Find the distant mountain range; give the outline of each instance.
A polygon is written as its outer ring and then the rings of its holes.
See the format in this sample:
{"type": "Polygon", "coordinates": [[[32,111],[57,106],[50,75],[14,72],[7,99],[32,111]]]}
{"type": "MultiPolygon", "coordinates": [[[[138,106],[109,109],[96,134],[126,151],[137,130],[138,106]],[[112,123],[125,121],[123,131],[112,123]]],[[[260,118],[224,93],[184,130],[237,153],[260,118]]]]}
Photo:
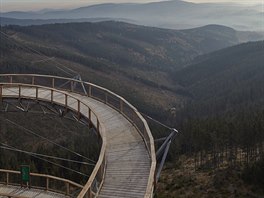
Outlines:
{"type": "MultiPolygon", "coordinates": [[[[57,23],[74,23],[79,22],[77,23],[88,22],[93,22],[112,21],[125,21],[129,22],[129,20],[123,19],[105,18],[88,18],[70,19],[24,19],[10,18],[0,17],[0,19],[2,26],[11,25],[27,26],[34,25],[54,24],[57,23]]],[[[130,21],[130,23],[133,23],[135,21],[130,21]]]]}
{"type": "MultiPolygon", "coordinates": [[[[96,5],[69,10],[43,10],[39,12],[14,12],[2,13],[2,17],[8,18],[25,19],[61,19],[66,20],[63,22],[70,22],[70,20],[90,21],[90,19],[106,19],[117,20],[127,22],[132,22],[136,24],[159,27],[178,29],[190,28],[202,26],[210,24],[218,24],[228,26],[239,30],[262,31],[263,13],[256,7],[247,7],[235,4],[226,4],[206,3],[198,4],[186,2],[178,0],[174,0],[170,1],[165,1],[152,3],[138,4],[104,4],[96,5]]],[[[6,22],[2,24],[12,24],[12,21],[7,22],[7,18],[3,20],[6,22]]],[[[49,23],[52,21],[41,21],[40,24],[45,23],[49,23]]],[[[23,23],[30,24],[30,20],[23,23]]],[[[37,21],[31,21],[34,25],[37,21]]]]}

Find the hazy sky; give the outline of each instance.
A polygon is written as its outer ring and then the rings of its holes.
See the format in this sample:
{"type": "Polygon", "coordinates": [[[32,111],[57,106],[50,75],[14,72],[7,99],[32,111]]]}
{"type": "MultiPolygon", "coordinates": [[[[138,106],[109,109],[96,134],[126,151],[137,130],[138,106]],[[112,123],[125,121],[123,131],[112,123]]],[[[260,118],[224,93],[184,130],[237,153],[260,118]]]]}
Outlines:
{"type": "MultiPolygon", "coordinates": [[[[1,2],[1,10],[2,12],[18,10],[20,11],[31,10],[38,10],[46,8],[53,8],[57,9],[62,8],[74,8],[82,6],[90,5],[94,4],[107,3],[111,2],[112,3],[126,3],[130,2],[141,3],[159,1],[163,1],[161,0],[0,0],[1,2]]],[[[186,0],[197,3],[206,2],[222,2],[239,3],[251,5],[254,4],[260,4],[264,5],[264,0],[231,0],[233,1],[227,0],[186,0]]]]}

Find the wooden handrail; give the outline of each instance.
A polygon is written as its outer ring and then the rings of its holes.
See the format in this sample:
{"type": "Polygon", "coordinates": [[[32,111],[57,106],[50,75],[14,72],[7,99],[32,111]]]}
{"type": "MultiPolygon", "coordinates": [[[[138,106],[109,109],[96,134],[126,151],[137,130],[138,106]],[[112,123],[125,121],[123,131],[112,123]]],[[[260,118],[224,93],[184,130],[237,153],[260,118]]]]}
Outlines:
{"type": "MultiPolygon", "coordinates": [[[[94,111],[86,104],[84,103],[76,97],[71,95],[64,91],[62,91],[52,88],[37,85],[33,85],[18,83],[1,83],[0,81],[0,91],[1,95],[0,98],[2,95],[2,91],[3,87],[17,87],[19,88],[18,97],[21,98],[31,98],[40,99],[44,101],[47,99],[43,99],[39,98],[39,89],[42,89],[51,91],[51,97],[48,101],[56,103],[53,99],[54,92],[57,93],[59,93],[65,95],[65,102],[64,106],[68,108],[68,107],[70,108],[67,103],[67,99],[68,97],[74,99],[75,99],[78,104],[78,108],[77,109],[73,109],[71,110],[76,110],[78,114],[82,113],[80,111],[79,105],[82,104],[87,107],[89,111],[91,111],[96,118],[97,121],[94,126],[97,127],[101,126],[98,118],[94,111]],[[28,97],[21,95],[22,94],[21,89],[21,87],[36,88],[36,96],[28,97]],[[99,125],[98,123],[99,121],[99,125]]],[[[87,115],[82,115],[84,116],[88,119],[87,115]]],[[[99,128],[95,128],[98,130],[99,132],[99,128]]],[[[59,105],[61,105],[60,103],[59,105]]]]}
{"type": "MultiPolygon", "coordinates": [[[[68,183],[73,186],[80,188],[83,188],[83,186],[77,183],[67,179],[60,178],[58,177],[45,174],[34,173],[30,173],[30,176],[39,177],[47,178],[59,181],[66,183],[68,183]]],[[[8,170],[4,169],[0,169],[0,172],[3,173],[16,174],[20,174],[20,171],[8,170]]]]}
{"type": "MultiPolygon", "coordinates": [[[[45,75],[27,74],[0,74],[0,77],[8,77],[10,82],[14,82],[14,77],[30,77],[32,84],[36,84],[36,79],[39,78],[51,79],[52,84],[51,86],[55,89],[55,80],[62,80],[71,82],[71,85],[69,89],[65,89],[68,91],[73,92],[72,83],[79,83],[87,86],[88,90],[88,96],[102,101],[116,109],[126,117],[137,129],[139,133],[142,136],[151,159],[151,166],[148,183],[147,189],[145,194],[145,198],[152,197],[153,193],[154,185],[155,181],[156,159],[155,153],[154,142],[151,132],[146,121],[134,106],[133,106],[126,100],[122,97],[114,93],[109,90],[99,86],[91,83],[69,78],[54,76],[45,75]],[[136,122],[135,118],[125,112],[125,106],[135,113],[137,118],[138,118],[143,126],[143,130],[136,122]],[[114,97],[118,100],[120,104],[119,109],[113,105],[109,103],[108,96],[114,97]],[[92,89],[97,89],[104,93],[104,99],[97,97],[92,94],[92,89]]],[[[97,173],[93,174],[95,171],[99,171],[101,169],[96,166],[91,176],[83,189],[87,192],[89,191],[97,173]]],[[[105,155],[105,152],[101,152],[104,147],[104,141],[102,147],[99,159],[97,163],[103,163],[103,159],[105,155]]],[[[87,194],[82,191],[78,197],[82,197],[87,194]]],[[[77,93],[85,95],[84,93],[77,93]]],[[[62,90],[64,88],[58,88],[62,90]]],[[[102,137],[103,140],[105,139],[102,137]]]]}
{"type": "MultiPolygon", "coordinates": [[[[45,178],[46,180],[46,186],[44,189],[47,191],[52,191],[64,193],[64,194],[69,195],[70,193],[70,186],[81,189],[83,189],[83,186],[75,182],[69,180],[49,175],[36,173],[30,173],[30,176],[33,177],[45,178]],[[49,183],[49,181],[50,179],[64,183],[66,187],[66,192],[64,192],[50,188],[49,183]]],[[[18,175],[21,174],[20,171],[19,171],[0,169],[0,173],[2,173],[6,174],[6,180],[4,181],[0,181],[6,185],[8,185],[12,183],[10,181],[10,175],[14,174],[18,175]]],[[[13,195],[0,193],[1,196],[4,196],[18,198],[24,198],[23,196],[13,195]]],[[[20,181],[18,181],[13,184],[20,185],[20,181]]],[[[38,188],[42,188],[40,187],[35,187],[38,188]]]]}

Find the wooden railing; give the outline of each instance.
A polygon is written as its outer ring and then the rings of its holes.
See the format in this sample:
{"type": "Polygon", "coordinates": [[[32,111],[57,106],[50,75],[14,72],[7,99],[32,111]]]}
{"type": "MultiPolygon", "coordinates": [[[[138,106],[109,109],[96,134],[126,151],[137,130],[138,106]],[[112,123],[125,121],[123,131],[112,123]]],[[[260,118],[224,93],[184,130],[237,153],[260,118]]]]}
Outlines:
{"type": "MultiPolygon", "coordinates": [[[[15,83],[19,83],[35,85],[47,87],[51,87],[52,89],[68,91],[69,92],[76,93],[90,97],[100,101],[112,107],[118,111],[124,116],[136,127],[138,131],[141,135],[144,141],[150,157],[151,162],[151,166],[148,183],[147,189],[145,194],[145,198],[152,197],[154,188],[155,180],[156,158],[155,154],[154,141],[150,130],[147,123],[135,107],[134,107],[128,102],[123,98],[116,94],[102,87],[90,83],[68,78],[53,76],[42,75],[28,74],[0,74],[0,83],[3,82],[12,84],[15,83]]],[[[105,165],[106,162],[105,157],[105,151],[106,145],[105,140],[104,133],[100,132],[103,142],[99,159],[88,181],[79,195],[78,198],[87,197],[93,197],[99,192],[102,182],[98,182],[101,184],[97,185],[98,181],[102,181],[104,177],[105,165]]]]}
{"type": "MultiPolygon", "coordinates": [[[[83,189],[83,186],[69,180],[56,177],[48,175],[34,173],[30,173],[31,187],[35,189],[39,189],[43,190],[50,191],[62,194],[69,195],[75,194],[79,192],[83,189]]],[[[21,183],[19,183],[20,173],[19,171],[7,170],[0,169],[0,173],[1,175],[0,180],[0,184],[10,185],[17,186],[21,185],[21,183]]],[[[0,195],[4,196],[13,197],[18,197],[20,196],[12,195],[14,196],[1,194],[0,195]]]]}
{"type": "MultiPolygon", "coordinates": [[[[85,117],[91,121],[95,128],[100,134],[102,141],[102,145],[99,158],[95,167],[90,177],[89,181],[91,182],[91,186],[98,186],[96,185],[102,186],[105,170],[105,153],[106,149],[105,130],[104,126],[100,124],[99,120],[97,116],[91,108],[77,98],[64,91],[55,89],[55,88],[46,87],[38,85],[17,83],[0,83],[0,97],[27,99],[44,101],[60,105],[75,112],[76,112],[78,118],[85,117]],[[27,93],[29,88],[32,90],[36,90],[32,93],[27,93]],[[8,93],[3,93],[5,89],[8,93]]],[[[95,188],[96,189],[92,191],[95,195],[100,188],[95,188]]]]}

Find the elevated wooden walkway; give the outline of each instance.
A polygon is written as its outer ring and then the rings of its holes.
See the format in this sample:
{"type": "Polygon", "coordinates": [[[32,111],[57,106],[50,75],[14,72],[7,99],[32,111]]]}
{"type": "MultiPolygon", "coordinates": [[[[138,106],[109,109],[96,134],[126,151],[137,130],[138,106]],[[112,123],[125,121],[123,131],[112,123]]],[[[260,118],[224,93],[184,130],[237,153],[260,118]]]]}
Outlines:
{"type": "Polygon", "coordinates": [[[9,196],[9,197],[18,198],[27,198],[31,197],[38,198],[70,198],[70,196],[63,195],[58,193],[51,192],[43,190],[33,189],[23,188],[15,186],[11,186],[1,185],[0,183],[0,198],[5,198],[9,196]]]}
{"type": "MultiPolygon", "coordinates": [[[[89,180],[78,197],[97,197],[106,198],[121,197],[128,198],[151,197],[153,192],[155,165],[156,165],[153,140],[147,125],[145,121],[139,113],[128,103],[122,98],[109,91],[94,85],[87,83],[87,95],[75,92],[72,87],[68,90],[56,89],[54,82],[55,77],[52,78],[52,84],[51,88],[46,86],[36,85],[35,80],[37,78],[30,75],[31,81],[30,85],[22,83],[14,83],[12,79],[5,83],[0,84],[0,96],[3,98],[20,98],[34,100],[39,100],[57,104],[70,109],[76,112],[80,119],[83,117],[89,118],[102,137],[103,143],[100,156],[96,166],[89,180]],[[103,90],[103,94],[98,92],[98,90],[103,90]],[[97,90],[92,90],[94,86],[97,90]]],[[[73,83],[79,83],[79,87],[84,86],[81,82],[77,81],[73,83]]],[[[72,79],[63,79],[71,81],[73,86],[72,79]]]]}

